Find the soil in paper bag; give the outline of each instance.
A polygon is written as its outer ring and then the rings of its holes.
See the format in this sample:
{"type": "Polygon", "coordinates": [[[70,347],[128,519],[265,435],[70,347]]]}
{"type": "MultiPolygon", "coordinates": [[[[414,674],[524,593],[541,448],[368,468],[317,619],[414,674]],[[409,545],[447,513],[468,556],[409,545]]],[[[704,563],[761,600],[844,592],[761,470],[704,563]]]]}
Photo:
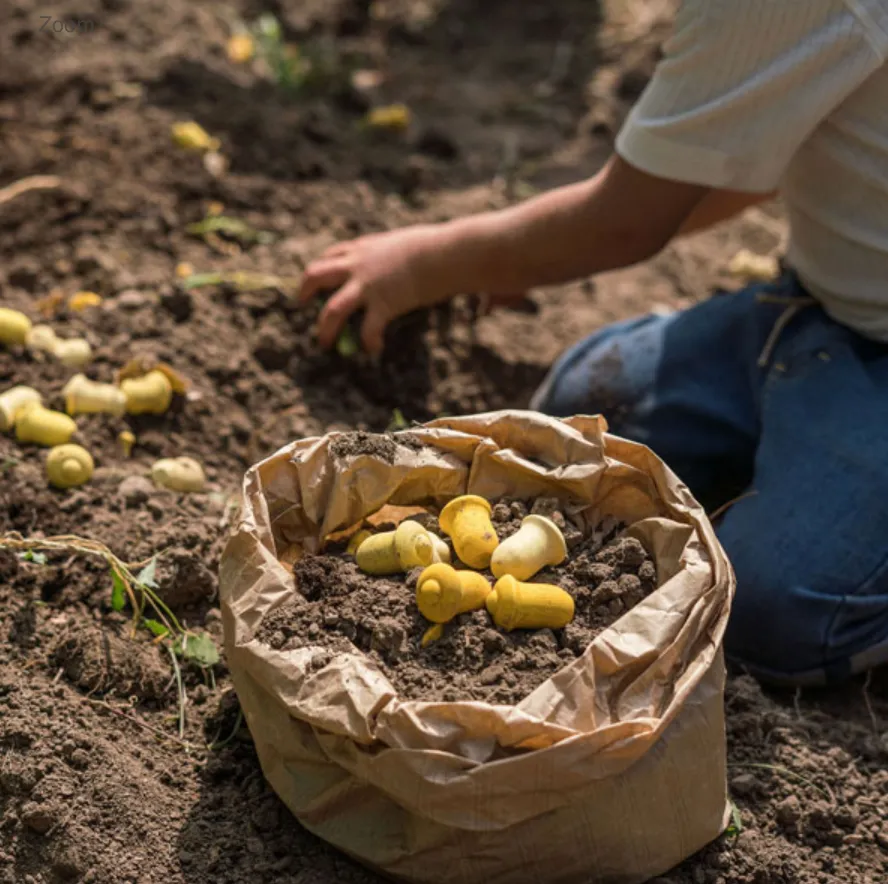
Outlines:
{"type": "MultiPolygon", "coordinates": [[[[557,584],[573,595],[576,608],[575,618],[565,629],[517,630],[509,633],[496,628],[486,609],[461,615],[445,627],[444,637],[423,649],[419,641],[429,625],[415,605],[415,584],[421,569],[384,579],[363,574],[352,559],[340,553],[303,557],[295,566],[294,575],[299,592],[292,601],[268,615],[257,638],[279,651],[317,645],[327,650],[314,659],[320,669],[337,653],[361,651],[376,663],[404,699],[432,701],[482,700],[500,704],[515,704],[584,651],[593,639],[656,588],[656,571],[652,560],[637,539],[614,535],[619,526],[604,523],[589,537],[583,537],[557,509],[536,505],[563,527],[572,548],[564,565],[543,570],[532,580],[557,584]]],[[[501,540],[515,532],[528,509],[522,501],[503,501],[494,508],[493,520],[501,540]]],[[[421,519],[431,530],[437,530],[437,520],[432,517],[421,519]]]]}

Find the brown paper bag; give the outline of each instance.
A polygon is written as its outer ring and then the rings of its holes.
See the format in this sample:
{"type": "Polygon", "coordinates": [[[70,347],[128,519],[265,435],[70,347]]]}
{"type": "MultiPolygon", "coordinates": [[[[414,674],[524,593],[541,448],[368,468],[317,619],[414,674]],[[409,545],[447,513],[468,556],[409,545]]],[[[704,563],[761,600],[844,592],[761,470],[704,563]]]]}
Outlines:
{"type": "Polygon", "coordinates": [[[635,884],[662,873],[719,835],[728,821],[721,642],[734,587],[734,574],[707,518],[688,490],[649,449],[607,434],[601,418],[577,417],[562,421],[531,412],[502,411],[469,417],[440,419],[409,432],[427,447],[393,444],[387,453],[336,458],[329,449],[337,434],[295,442],[252,468],[245,478],[242,518],[222,557],[221,592],[228,663],[265,775],[304,827],[364,863],[398,880],[436,884],[566,883],[635,884]],[[317,649],[274,651],[253,638],[265,615],[296,592],[291,572],[280,562],[317,549],[324,537],[357,523],[387,503],[436,507],[465,492],[493,498],[554,496],[577,505],[590,526],[608,514],[625,522],[654,557],[661,587],[596,638],[584,654],[512,707],[476,702],[432,703],[401,700],[386,677],[359,652],[339,655],[317,672],[308,665],[317,649]]]}

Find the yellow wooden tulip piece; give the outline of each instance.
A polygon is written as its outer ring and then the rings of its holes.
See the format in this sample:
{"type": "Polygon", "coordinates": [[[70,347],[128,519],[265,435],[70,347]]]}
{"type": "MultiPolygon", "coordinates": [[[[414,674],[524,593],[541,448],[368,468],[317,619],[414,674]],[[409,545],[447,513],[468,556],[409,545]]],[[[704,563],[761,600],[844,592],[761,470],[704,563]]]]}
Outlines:
{"type": "Polygon", "coordinates": [[[534,584],[520,582],[509,574],[498,580],[486,600],[486,607],[497,626],[505,630],[522,629],[563,628],[573,619],[575,611],[573,598],[561,588],[550,584],[534,584]]]}
{"type": "Polygon", "coordinates": [[[76,338],[64,340],[59,338],[50,326],[43,324],[32,326],[26,337],[25,344],[30,350],[35,351],[47,352],[57,360],[70,367],[80,368],[88,364],[94,358],[88,341],[84,338],[76,338]]]}
{"type": "Polygon", "coordinates": [[[136,436],[130,431],[126,430],[119,433],[118,438],[124,458],[129,458],[136,441],[136,436]]]}
{"type": "Polygon", "coordinates": [[[416,598],[418,608],[424,617],[434,623],[446,623],[459,614],[474,610],[480,609],[491,591],[490,583],[479,573],[471,571],[458,571],[448,564],[442,563],[435,563],[424,569],[417,582],[416,598]]]}
{"type": "Polygon", "coordinates": [[[489,502],[483,498],[475,495],[463,495],[449,502],[440,513],[439,522],[442,531],[451,537],[455,551],[460,560],[470,567],[478,569],[487,568],[499,541],[490,517],[492,511],[489,502]]]}
{"type": "Polygon", "coordinates": [[[567,556],[566,542],[561,531],[553,521],[541,515],[529,515],[523,519],[520,529],[513,535],[499,544],[492,556],[490,566],[493,575],[498,578],[508,574],[522,581],[526,581],[543,568],[560,564],[567,556]]]}
{"type": "Polygon", "coordinates": [[[86,449],[76,444],[64,444],[53,447],[48,453],[46,463],[46,470],[50,483],[57,488],[63,489],[83,485],[92,477],[94,469],[94,462],[92,457],[86,449]]]}
{"type": "Polygon", "coordinates": [[[197,123],[193,121],[181,121],[174,123],[171,127],[171,137],[176,145],[186,150],[203,151],[217,151],[221,145],[218,138],[212,137],[197,123]]]}
{"type": "Polygon", "coordinates": [[[379,576],[404,572],[412,568],[431,564],[435,552],[431,539],[425,529],[415,521],[405,520],[394,530],[373,535],[365,540],[356,551],[356,561],[359,568],[366,573],[379,576]]]}
{"type": "Polygon", "coordinates": [[[409,108],[401,103],[373,108],[365,115],[365,125],[375,129],[404,130],[409,127],[411,116],[409,108]]]}
{"type": "Polygon", "coordinates": [[[16,414],[26,406],[30,404],[40,404],[42,400],[41,394],[36,390],[30,387],[20,385],[10,388],[0,395],[0,431],[10,430],[14,426],[16,419],[16,414]]]}
{"type": "Polygon", "coordinates": [[[69,415],[74,415],[82,413],[104,413],[121,416],[125,413],[127,401],[125,393],[119,388],[112,384],[96,382],[89,379],[81,373],[73,376],[63,388],[62,393],[65,399],[65,408],[69,415]]]}
{"type": "Polygon", "coordinates": [[[30,328],[27,334],[24,342],[28,348],[33,351],[40,351],[49,353],[53,356],[60,340],[57,336],[53,328],[44,324],[39,324],[30,328]]]}
{"type": "Polygon", "coordinates": [[[434,552],[433,559],[433,563],[441,562],[448,564],[451,562],[451,553],[450,548],[446,542],[440,537],[432,532],[428,532],[433,544],[434,552]]]}
{"type": "Polygon", "coordinates": [[[444,624],[436,623],[427,629],[422,636],[420,644],[424,648],[441,638],[444,632],[444,624]]]}
{"type": "Polygon", "coordinates": [[[0,343],[7,345],[21,345],[25,343],[28,334],[31,330],[32,326],[30,319],[24,314],[13,309],[0,307],[0,343]]]}
{"type": "Polygon", "coordinates": [[[101,296],[94,292],[88,291],[80,291],[72,295],[68,300],[68,308],[76,312],[80,312],[91,307],[100,306],[103,300],[101,296]]]}
{"type": "Polygon", "coordinates": [[[63,413],[47,409],[36,402],[31,402],[18,409],[15,419],[16,438],[21,442],[29,442],[44,446],[51,447],[67,443],[73,435],[77,428],[76,424],[72,418],[63,413]]]}
{"type": "Polygon", "coordinates": [[[356,532],[349,540],[346,551],[347,555],[355,556],[358,549],[365,540],[372,536],[372,532],[365,529],[363,529],[356,532]]]}
{"type": "Polygon", "coordinates": [[[192,458],[183,456],[175,458],[167,458],[156,461],[151,468],[151,477],[157,485],[172,490],[182,492],[202,492],[206,484],[206,476],[200,463],[192,458]]]}
{"type": "Polygon", "coordinates": [[[83,368],[93,360],[93,353],[89,343],[84,337],[59,341],[53,355],[63,364],[72,368],[83,368]]]}
{"type": "Polygon", "coordinates": [[[228,41],[226,48],[227,55],[230,61],[234,63],[244,63],[250,60],[253,56],[255,52],[255,45],[253,39],[249,34],[243,33],[239,33],[231,36],[228,41]]]}
{"type": "Polygon", "coordinates": [[[141,377],[122,380],[120,386],[126,398],[126,411],[131,414],[162,414],[168,409],[172,399],[172,384],[165,373],[155,369],[141,377]]]}

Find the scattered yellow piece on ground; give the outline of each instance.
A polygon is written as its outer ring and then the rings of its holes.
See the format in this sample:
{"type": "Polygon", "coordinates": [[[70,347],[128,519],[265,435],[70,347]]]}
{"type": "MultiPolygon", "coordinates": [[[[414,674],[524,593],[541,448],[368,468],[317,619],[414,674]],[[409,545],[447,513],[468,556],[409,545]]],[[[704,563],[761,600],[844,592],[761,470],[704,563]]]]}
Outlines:
{"type": "Polygon", "coordinates": [[[220,140],[211,136],[197,123],[193,121],[180,121],[171,125],[171,135],[175,144],[184,149],[198,151],[217,151],[221,145],[220,140]]]}
{"type": "Polygon", "coordinates": [[[486,600],[486,606],[497,626],[505,630],[522,629],[563,628],[573,619],[575,610],[573,598],[564,590],[557,586],[549,584],[534,584],[520,582],[510,575],[499,578],[486,600]]]}
{"type": "Polygon", "coordinates": [[[212,201],[207,206],[206,213],[208,217],[220,216],[224,211],[224,204],[219,201],[212,201]]]}
{"type": "Polygon", "coordinates": [[[20,345],[25,343],[32,326],[30,319],[24,314],[13,309],[0,307],[0,343],[8,345],[20,345]]]}
{"type": "Polygon", "coordinates": [[[377,129],[404,130],[409,126],[411,119],[410,109],[405,105],[400,103],[370,109],[365,118],[365,123],[368,127],[377,129]]]}
{"type": "Polygon", "coordinates": [[[183,457],[161,459],[154,463],[151,470],[152,479],[157,485],[171,490],[183,492],[202,492],[206,484],[206,476],[200,463],[193,458],[182,456],[183,457]]]}
{"type": "Polygon", "coordinates": [[[79,291],[70,297],[68,301],[68,307],[73,310],[79,312],[90,307],[99,306],[103,300],[101,296],[94,292],[86,291],[79,291]]]}
{"type": "Polygon", "coordinates": [[[142,377],[122,380],[120,386],[126,398],[126,411],[130,414],[161,414],[167,411],[171,402],[173,390],[170,381],[165,373],[156,369],[149,372],[142,377]]]}
{"type": "Polygon", "coordinates": [[[46,463],[46,470],[50,483],[57,488],[64,489],[83,485],[92,477],[94,470],[94,461],[89,452],[81,446],[76,444],[64,444],[53,447],[48,453],[46,463]]]}
{"type": "Polygon", "coordinates": [[[564,561],[567,555],[566,543],[562,532],[554,522],[542,515],[530,515],[522,519],[521,529],[498,545],[491,558],[490,567],[494,577],[498,578],[509,574],[520,580],[528,580],[544,567],[557,565],[564,561]]]}
{"type": "Polygon", "coordinates": [[[229,39],[226,48],[227,56],[232,63],[241,64],[250,60],[255,55],[255,45],[252,37],[249,34],[241,33],[232,35],[229,39]]]}
{"type": "Polygon", "coordinates": [[[26,337],[25,343],[29,350],[47,352],[64,364],[70,367],[81,368],[88,364],[92,361],[93,354],[88,341],[84,338],[60,339],[49,325],[40,324],[32,327],[26,337]]]}
{"type": "Polygon", "coordinates": [[[123,455],[126,459],[130,457],[137,438],[131,431],[125,430],[118,435],[118,440],[120,443],[123,455]]]}
{"type": "Polygon", "coordinates": [[[53,354],[62,364],[74,368],[83,368],[91,362],[93,357],[91,347],[85,338],[76,338],[65,340],[59,340],[53,354]]]}
{"type": "Polygon", "coordinates": [[[16,437],[20,442],[29,442],[45,446],[51,447],[67,443],[76,431],[77,427],[73,419],[66,414],[48,409],[35,402],[31,402],[19,408],[15,417],[15,425],[16,437]]]}
{"type": "Polygon", "coordinates": [[[490,518],[491,507],[488,501],[476,495],[462,495],[449,502],[440,513],[439,522],[442,531],[452,538],[455,551],[460,560],[472,568],[485,569],[490,565],[491,557],[499,542],[496,532],[490,518]]]}
{"type": "Polygon", "coordinates": [[[125,393],[118,387],[112,384],[96,382],[88,379],[83,373],[75,374],[61,391],[65,399],[65,409],[69,415],[93,413],[104,413],[122,417],[126,410],[127,398],[125,393]]]}
{"type": "Polygon", "coordinates": [[[194,270],[193,265],[188,262],[179,262],[175,268],[175,276],[178,278],[186,278],[194,274],[194,270]]]}
{"type": "Polygon", "coordinates": [[[32,403],[41,404],[42,400],[41,394],[35,389],[27,386],[17,385],[0,394],[0,431],[5,431],[13,428],[17,414],[23,407],[32,403]]]}
{"type": "Polygon", "coordinates": [[[778,278],[780,271],[779,261],[776,257],[756,254],[747,249],[740,249],[729,262],[728,270],[731,275],[751,281],[765,282],[778,278]]]}

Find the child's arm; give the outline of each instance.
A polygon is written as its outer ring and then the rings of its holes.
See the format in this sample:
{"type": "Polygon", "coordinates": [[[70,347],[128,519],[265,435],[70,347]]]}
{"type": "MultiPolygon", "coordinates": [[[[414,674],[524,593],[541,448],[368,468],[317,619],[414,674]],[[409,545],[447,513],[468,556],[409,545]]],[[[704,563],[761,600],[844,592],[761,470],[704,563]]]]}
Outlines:
{"type": "Polygon", "coordinates": [[[519,293],[536,286],[562,282],[637,263],[657,253],[676,234],[708,191],[706,187],[664,179],[645,173],[615,156],[598,175],[587,181],[563,187],[511,208],[436,225],[413,227],[338,244],[307,269],[300,296],[303,302],[325,289],[340,288],[322,309],[317,332],[322,347],[332,345],[349,316],[362,306],[366,311],[362,333],[363,345],[371,352],[380,352],[385,326],[394,318],[417,308],[437,303],[462,292],[484,292],[496,295],[519,293]]]}
{"type": "Polygon", "coordinates": [[[734,217],[746,209],[760,204],[776,197],[776,192],[761,194],[737,191],[713,189],[700,201],[682,225],[678,233],[681,236],[694,234],[734,217]]]}

